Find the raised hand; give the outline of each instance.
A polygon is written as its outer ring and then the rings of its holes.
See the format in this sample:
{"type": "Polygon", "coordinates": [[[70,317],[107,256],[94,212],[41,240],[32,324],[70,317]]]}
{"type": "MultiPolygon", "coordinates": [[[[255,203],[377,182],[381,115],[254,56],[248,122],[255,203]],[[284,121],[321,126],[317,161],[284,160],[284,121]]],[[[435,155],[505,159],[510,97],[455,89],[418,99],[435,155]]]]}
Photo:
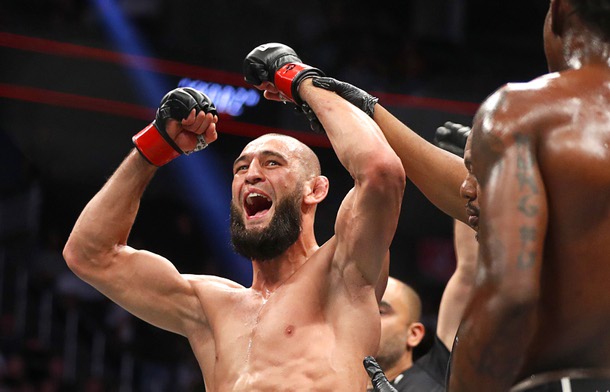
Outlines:
{"type": "Polygon", "coordinates": [[[463,157],[467,138],[471,131],[471,128],[458,123],[446,122],[443,126],[437,128],[434,139],[434,144],[443,149],[459,156],[463,157]]]}
{"type": "Polygon", "coordinates": [[[289,46],[279,43],[267,43],[259,46],[251,51],[244,60],[243,65],[243,72],[245,80],[261,90],[265,90],[265,98],[275,100],[287,100],[297,104],[300,107],[303,103],[298,93],[298,86],[304,79],[316,76],[324,76],[324,73],[318,69],[302,63],[295,51],[289,46]]]}
{"type": "Polygon", "coordinates": [[[162,166],[182,154],[188,154],[202,150],[210,143],[217,139],[216,124],[218,120],[218,115],[215,107],[211,100],[204,94],[192,88],[186,87],[172,90],[164,96],[157,111],[155,120],[132,138],[134,145],[143,157],[150,163],[156,166],[162,166]]]}

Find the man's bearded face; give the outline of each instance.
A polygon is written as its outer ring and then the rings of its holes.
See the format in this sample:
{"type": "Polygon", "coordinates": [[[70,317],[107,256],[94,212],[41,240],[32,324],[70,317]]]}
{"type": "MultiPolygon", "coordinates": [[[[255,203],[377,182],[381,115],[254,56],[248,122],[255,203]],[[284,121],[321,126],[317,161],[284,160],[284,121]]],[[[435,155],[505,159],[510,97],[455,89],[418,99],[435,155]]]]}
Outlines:
{"type": "Polygon", "coordinates": [[[245,225],[243,215],[233,201],[231,205],[230,224],[232,243],[234,248],[237,253],[250,259],[261,261],[271,260],[285,252],[298,238],[301,231],[301,224],[302,220],[300,207],[302,198],[301,187],[297,187],[295,192],[282,200],[277,206],[275,213],[267,227],[260,229],[247,229],[245,225]]]}

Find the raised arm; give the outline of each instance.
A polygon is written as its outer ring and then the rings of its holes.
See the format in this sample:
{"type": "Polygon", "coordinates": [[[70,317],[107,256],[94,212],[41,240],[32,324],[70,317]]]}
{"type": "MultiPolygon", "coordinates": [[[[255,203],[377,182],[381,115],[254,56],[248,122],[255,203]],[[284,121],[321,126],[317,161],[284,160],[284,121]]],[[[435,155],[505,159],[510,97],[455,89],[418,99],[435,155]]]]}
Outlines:
{"type": "Polygon", "coordinates": [[[435,146],[423,138],[399,120],[378,103],[375,108],[374,119],[381,129],[390,144],[402,161],[407,176],[435,206],[450,216],[463,222],[467,221],[463,200],[460,198],[459,191],[460,186],[467,174],[461,159],[454,155],[435,146]]]}
{"type": "MultiPolygon", "coordinates": [[[[446,347],[451,351],[456,333],[468,302],[474,285],[479,246],[476,237],[476,232],[462,221],[454,220],[454,245],[456,260],[456,269],[445,287],[439,308],[436,334],[446,347]]],[[[471,132],[471,128],[460,124],[447,121],[443,126],[438,127],[435,133],[434,142],[437,146],[463,159],[467,137],[471,132]]]]}
{"type": "Polygon", "coordinates": [[[479,246],[475,236],[475,232],[468,226],[464,223],[456,220],[454,223],[454,243],[456,259],[456,269],[447,284],[443,293],[439,308],[437,327],[437,334],[439,338],[449,350],[451,350],[455,336],[471,294],[474,285],[476,272],[476,266],[479,246]]]}
{"type": "Polygon", "coordinates": [[[141,197],[157,168],[153,163],[160,166],[184,152],[196,150],[203,142],[210,143],[216,139],[215,126],[217,119],[213,106],[209,100],[206,104],[195,101],[199,98],[195,92],[186,93],[181,91],[173,95],[168,94],[166,98],[179,101],[183,100],[192,105],[183,107],[178,116],[174,104],[162,105],[157,115],[157,119],[134,138],[137,149],[132,150],[120,166],[102,188],[86,206],[79,217],[65,246],[63,254],[69,267],[81,278],[128,311],[154,325],[184,335],[187,322],[203,322],[201,314],[195,310],[199,305],[189,281],[182,276],[170,262],[162,257],[146,251],[135,250],[126,244],[138,210],[141,197]],[[189,100],[181,94],[194,94],[197,98],[189,100]],[[184,118],[181,122],[171,119],[167,120],[168,116],[184,118]],[[169,144],[165,137],[171,138],[173,144],[169,144]]]}
{"type": "Polygon", "coordinates": [[[547,203],[545,190],[536,155],[536,138],[532,116],[526,116],[522,113],[532,113],[527,101],[516,90],[510,98],[502,89],[489,99],[477,116],[471,137],[471,157],[467,146],[465,161],[469,163],[471,189],[481,188],[478,196],[480,207],[479,236],[480,250],[477,281],[456,338],[451,364],[450,392],[479,390],[492,391],[509,390],[514,382],[527,354],[527,349],[535,330],[544,242],[547,224],[547,203]]]}
{"type": "Polygon", "coordinates": [[[377,99],[364,91],[350,84],[327,77],[321,77],[314,80],[314,85],[335,92],[370,115],[379,126],[389,143],[401,160],[407,176],[437,208],[454,218],[466,222],[467,218],[463,202],[459,194],[459,188],[467,173],[460,158],[434,145],[423,138],[395,117],[379,103],[377,99]]]}
{"type": "Polygon", "coordinates": [[[265,98],[278,100],[291,101],[317,122],[323,126],[340,161],[353,177],[355,185],[344,200],[338,213],[335,230],[338,245],[335,258],[342,275],[349,274],[351,278],[367,285],[377,285],[387,253],[396,229],[405,185],[405,175],[400,160],[391,148],[377,125],[363,112],[336,94],[313,86],[310,78],[324,75],[321,71],[303,63],[291,48],[276,42],[256,47],[244,60],[244,73],[246,81],[265,91],[265,98]]]}
{"type": "Polygon", "coordinates": [[[337,259],[346,264],[354,262],[360,272],[370,284],[377,282],[381,267],[381,262],[388,250],[396,230],[405,184],[405,175],[400,161],[385,139],[378,126],[363,112],[335,94],[313,86],[309,79],[301,83],[299,90],[300,95],[315,113],[325,130],[337,156],[354,180],[354,187],[344,201],[338,213],[335,229],[338,242],[337,259]]]}

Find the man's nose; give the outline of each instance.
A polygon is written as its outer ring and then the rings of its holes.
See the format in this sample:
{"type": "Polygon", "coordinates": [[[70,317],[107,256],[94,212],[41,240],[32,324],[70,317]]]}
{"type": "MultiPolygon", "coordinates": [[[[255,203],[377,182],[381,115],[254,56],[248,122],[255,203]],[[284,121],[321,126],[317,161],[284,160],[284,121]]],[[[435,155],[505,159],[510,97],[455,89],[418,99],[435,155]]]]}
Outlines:
{"type": "Polygon", "coordinates": [[[467,178],[468,179],[465,179],[461,185],[460,189],[460,193],[461,197],[467,199],[471,201],[475,199],[476,197],[476,188],[473,183],[471,179],[467,178]]]}
{"type": "Polygon", "coordinates": [[[258,183],[264,179],[264,177],[261,166],[260,165],[257,161],[252,161],[248,168],[248,170],[246,176],[246,182],[252,184],[258,183]]]}

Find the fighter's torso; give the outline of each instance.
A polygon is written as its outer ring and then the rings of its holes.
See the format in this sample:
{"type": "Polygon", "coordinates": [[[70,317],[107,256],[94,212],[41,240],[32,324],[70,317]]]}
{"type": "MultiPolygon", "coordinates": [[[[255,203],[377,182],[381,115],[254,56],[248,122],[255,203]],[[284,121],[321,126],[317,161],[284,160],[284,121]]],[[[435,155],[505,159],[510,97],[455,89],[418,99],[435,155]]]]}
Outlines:
{"type": "Polygon", "coordinates": [[[364,290],[362,298],[354,298],[349,295],[336,271],[331,266],[333,240],[323,247],[289,279],[268,296],[250,289],[202,283],[198,292],[209,323],[209,333],[197,334],[189,338],[203,372],[207,387],[212,391],[356,391],[365,389],[367,378],[361,359],[376,352],[380,333],[379,316],[373,289],[364,290]]]}
{"type": "Polygon", "coordinates": [[[542,126],[532,131],[538,133],[537,157],[548,200],[548,226],[541,279],[541,300],[539,325],[523,376],[537,372],[562,368],[610,367],[610,238],[610,71],[606,68],[568,72],[555,88],[553,99],[548,101],[550,115],[555,117],[548,127],[542,126]]]}

